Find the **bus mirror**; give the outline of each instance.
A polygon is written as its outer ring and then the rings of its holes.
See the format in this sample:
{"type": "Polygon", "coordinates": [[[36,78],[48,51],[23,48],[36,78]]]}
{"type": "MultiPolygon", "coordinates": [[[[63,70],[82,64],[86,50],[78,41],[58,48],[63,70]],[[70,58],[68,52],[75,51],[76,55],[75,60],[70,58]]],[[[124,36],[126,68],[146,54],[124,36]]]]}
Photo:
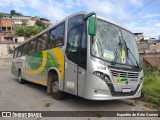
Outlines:
{"type": "Polygon", "coordinates": [[[86,14],[84,17],[84,21],[88,20],[89,18],[89,24],[88,31],[89,35],[94,36],[96,35],[96,26],[97,22],[96,13],[94,12],[93,12],[86,14]],[[94,17],[93,18],[93,16],[94,16],[94,17]]]}
{"type": "Polygon", "coordinates": [[[94,36],[96,35],[96,26],[97,20],[96,22],[96,17],[90,17],[89,20],[89,24],[88,31],[89,35],[94,36]]]}

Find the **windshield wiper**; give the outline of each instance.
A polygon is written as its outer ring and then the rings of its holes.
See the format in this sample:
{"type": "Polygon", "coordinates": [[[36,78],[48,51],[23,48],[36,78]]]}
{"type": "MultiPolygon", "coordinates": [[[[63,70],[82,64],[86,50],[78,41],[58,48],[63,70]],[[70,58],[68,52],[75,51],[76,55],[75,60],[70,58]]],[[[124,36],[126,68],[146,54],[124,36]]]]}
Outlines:
{"type": "Polygon", "coordinates": [[[119,37],[119,43],[114,54],[115,56],[114,60],[110,63],[113,65],[115,65],[116,62],[118,58],[118,51],[119,47],[122,52],[122,44],[123,46],[121,39],[120,38],[120,34],[119,37]]]}
{"type": "MultiPolygon", "coordinates": [[[[133,58],[134,58],[138,68],[140,68],[140,67],[135,57],[131,51],[130,48],[129,49],[125,40],[124,41],[127,51],[127,56],[129,59],[128,50],[130,52],[133,58]]],[[[133,62],[133,61],[132,60],[132,62],[133,62]]]]}

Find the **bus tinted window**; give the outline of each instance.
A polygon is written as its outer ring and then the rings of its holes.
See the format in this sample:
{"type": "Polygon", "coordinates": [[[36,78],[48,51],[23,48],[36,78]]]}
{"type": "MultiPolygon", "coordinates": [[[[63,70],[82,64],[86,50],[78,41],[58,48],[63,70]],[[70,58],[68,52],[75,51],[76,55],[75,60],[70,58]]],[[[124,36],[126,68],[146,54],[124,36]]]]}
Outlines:
{"type": "Polygon", "coordinates": [[[22,54],[23,46],[19,46],[21,47],[18,47],[18,55],[16,56],[20,57],[22,54]]]}
{"type": "Polygon", "coordinates": [[[58,26],[54,29],[50,31],[50,35],[49,40],[48,48],[54,48],[52,47],[62,46],[64,42],[64,36],[65,28],[65,24],[62,24],[58,26]]]}
{"type": "Polygon", "coordinates": [[[56,28],[56,39],[55,46],[59,46],[63,45],[64,39],[64,24],[61,25],[56,28]]]}
{"type": "Polygon", "coordinates": [[[80,45],[81,43],[80,47],[79,56],[79,61],[78,62],[80,63],[78,63],[80,67],[84,68],[85,69],[86,69],[86,65],[87,61],[86,62],[87,58],[87,29],[85,25],[84,24],[83,30],[81,31],[83,31],[81,40],[80,45]]]}
{"type": "Polygon", "coordinates": [[[36,39],[31,41],[30,42],[29,53],[34,53],[36,49],[36,39]]]}
{"type": "Polygon", "coordinates": [[[23,50],[22,55],[27,55],[29,50],[29,42],[25,43],[23,46],[23,50]]]}
{"type": "Polygon", "coordinates": [[[50,33],[49,41],[48,48],[52,48],[55,47],[55,41],[56,37],[55,36],[55,31],[57,30],[53,29],[50,33]]]}
{"type": "Polygon", "coordinates": [[[38,37],[37,50],[37,51],[41,51],[46,49],[46,45],[48,37],[48,34],[46,33],[44,34],[39,37],[38,37]]]}
{"type": "Polygon", "coordinates": [[[17,56],[17,49],[15,49],[13,57],[16,58],[17,56]]]}
{"type": "Polygon", "coordinates": [[[69,29],[73,28],[83,23],[83,19],[84,15],[79,15],[74,17],[73,17],[69,19],[69,24],[68,22],[69,28],[69,29]]]}
{"type": "Polygon", "coordinates": [[[68,35],[68,39],[66,51],[67,55],[67,58],[73,62],[77,64],[78,62],[78,52],[80,44],[81,35],[82,33],[81,34],[82,30],[82,26],[78,27],[77,27],[71,30],[68,35]]]}

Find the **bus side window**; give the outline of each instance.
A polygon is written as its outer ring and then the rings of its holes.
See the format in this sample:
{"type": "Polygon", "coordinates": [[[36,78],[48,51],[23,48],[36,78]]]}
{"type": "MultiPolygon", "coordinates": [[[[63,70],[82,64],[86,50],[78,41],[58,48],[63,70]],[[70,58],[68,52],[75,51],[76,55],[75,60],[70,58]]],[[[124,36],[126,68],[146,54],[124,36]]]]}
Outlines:
{"type": "Polygon", "coordinates": [[[36,41],[37,43],[36,39],[31,41],[30,40],[29,47],[30,45],[29,49],[29,53],[34,53],[36,49],[36,41]]]}
{"type": "Polygon", "coordinates": [[[49,40],[48,47],[49,49],[55,47],[55,37],[56,39],[55,35],[55,31],[57,30],[53,29],[54,30],[50,31],[49,36],[49,40]]]}
{"type": "Polygon", "coordinates": [[[68,26],[69,30],[70,29],[74,28],[82,24],[83,23],[83,19],[84,15],[78,15],[76,16],[75,16],[69,19],[68,26]]]}
{"type": "Polygon", "coordinates": [[[37,51],[41,51],[46,49],[46,45],[48,37],[48,35],[49,34],[45,33],[43,34],[39,37],[38,37],[37,50],[37,51]]]}
{"type": "Polygon", "coordinates": [[[15,48],[13,57],[16,58],[17,56],[17,48],[16,50],[15,48]]]}
{"type": "Polygon", "coordinates": [[[61,25],[59,25],[56,29],[56,35],[55,33],[56,37],[55,35],[56,39],[55,46],[58,47],[58,46],[62,46],[64,42],[64,31],[65,31],[64,27],[65,29],[64,24],[61,25]]]}
{"type": "Polygon", "coordinates": [[[67,58],[73,62],[77,64],[78,62],[78,53],[79,47],[81,36],[82,26],[78,27],[77,27],[71,30],[70,31],[68,35],[67,47],[66,50],[67,58]]]}
{"type": "Polygon", "coordinates": [[[19,46],[21,47],[18,47],[18,55],[16,56],[20,57],[22,54],[22,52],[23,46],[19,46]]]}
{"type": "Polygon", "coordinates": [[[24,44],[23,49],[22,55],[27,55],[28,54],[29,46],[29,42],[28,42],[24,44]]]}
{"type": "Polygon", "coordinates": [[[64,39],[65,27],[65,23],[58,25],[57,27],[50,31],[49,36],[50,34],[49,39],[48,47],[49,49],[52,48],[56,47],[61,46],[64,44],[64,39]]]}

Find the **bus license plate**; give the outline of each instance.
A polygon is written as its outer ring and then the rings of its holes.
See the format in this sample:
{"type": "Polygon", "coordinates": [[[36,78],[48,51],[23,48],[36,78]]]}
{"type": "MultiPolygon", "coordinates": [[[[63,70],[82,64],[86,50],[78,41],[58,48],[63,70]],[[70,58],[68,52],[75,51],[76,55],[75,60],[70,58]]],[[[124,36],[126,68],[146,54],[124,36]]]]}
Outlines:
{"type": "Polygon", "coordinates": [[[129,88],[124,88],[123,87],[122,92],[125,93],[131,92],[131,89],[129,88]]]}

